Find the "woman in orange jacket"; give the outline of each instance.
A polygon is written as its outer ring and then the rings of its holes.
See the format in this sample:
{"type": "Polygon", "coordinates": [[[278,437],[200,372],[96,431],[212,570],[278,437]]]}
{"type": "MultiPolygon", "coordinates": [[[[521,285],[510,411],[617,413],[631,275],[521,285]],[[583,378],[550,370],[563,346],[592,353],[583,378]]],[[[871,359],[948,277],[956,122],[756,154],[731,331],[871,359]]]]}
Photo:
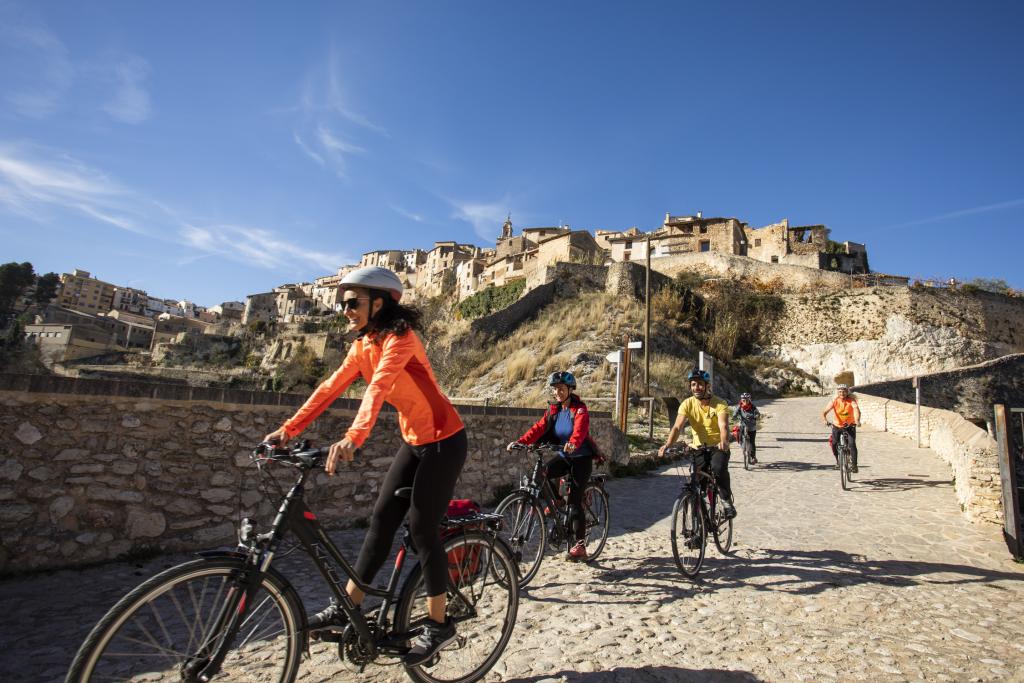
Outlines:
{"type": "MultiPolygon", "coordinates": [[[[358,412],[342,439],[331,445],[324,470],[332,476],[340,461],[351,461],[368,437],[385,400],[396,409],[403,442],[381,486],[364,543],[354,568],[362,581],[370,583],[388,556],[395,533],[408,512],[411,535],[425,570],[429,619],[413,642],[405,660],[408,665],[422,664],[455,638],[455,625],[445,616],[448,565],[440,535],[440,524],[467,456],[467,438],[461,419],[439,387],[416,331],[421,316],[417,309],[401,305],[402,285],[396,274],[386,268],[373,267],[356,270],[343,277],[343,310],[352,330],[359,332],[342,364],[281,427],[265,437],[285,444],[312,422],[359,376],[368,383],[358,412]],[[394,496],[396,489],[412,487],[409,499],[394,496]]],[[[310,631],[344,627],[345,614],[334,602],[309,620],[310,631]]],[[[364,595],[351,580],[346,589],[353,602],[361,605],[364,595]]]]}

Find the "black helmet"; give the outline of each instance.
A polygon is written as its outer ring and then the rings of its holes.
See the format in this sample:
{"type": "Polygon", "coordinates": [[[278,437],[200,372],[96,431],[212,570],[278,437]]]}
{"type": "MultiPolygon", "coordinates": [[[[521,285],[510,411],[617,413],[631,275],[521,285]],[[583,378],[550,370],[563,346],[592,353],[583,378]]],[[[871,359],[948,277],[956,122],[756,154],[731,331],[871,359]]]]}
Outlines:
{"type": "Polygon", "coordinates": [[[547,383],[549,387],[558,384],[565,384],[572,390],[576,389],[576,380],[572,373],[565,371],[555,371],[549,377],[547,383]]]}
{"type": "Polygon", "coordinates": [[[700,369],[696,369],[691,370],[687,377],[688,382],[696,380],[697,381],[701,381],[706,383],[710,383],[711,379],[710,375],[705,371],[700,369]]]}

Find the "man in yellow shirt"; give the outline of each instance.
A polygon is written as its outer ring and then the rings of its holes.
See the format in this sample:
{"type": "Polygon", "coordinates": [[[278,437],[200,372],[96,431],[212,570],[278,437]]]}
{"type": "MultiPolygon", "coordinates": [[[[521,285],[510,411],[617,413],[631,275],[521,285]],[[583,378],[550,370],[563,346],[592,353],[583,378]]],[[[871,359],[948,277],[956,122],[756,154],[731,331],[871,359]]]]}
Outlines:
{"type": "Polygon", "coordinates": [[[835,420],[829,442],[838,467],[838,459],[837,448],[840,430],[847,430],[852,460],[852,471],[857,472],[858,453],[856,443],[856,426],[860,425],[861,417],[859,407],[856,398],[851,395],[847,384],[838,384],[837,389],[837,395],[826,408],[822,415],[826,425],[828,425],[828,412],[834,412],[835,420]]]}
{"type": "Polygon", "coordinates": [[[692,442],[693,447],[707,446],[711,447],[710,465],[716,479],[727,517],[731,518],[736,516],[728,469],[729,455],[729,414],[728,405],[722,400],[711,393],[709,373],[694,368],[687,377],[692,395],[680,405],[677,418],[669,433],[667,441],[659,450],[659,455],[664,456],[665,450],[674,444],[683,428],[689,423],[693,435],[692,442]]]}

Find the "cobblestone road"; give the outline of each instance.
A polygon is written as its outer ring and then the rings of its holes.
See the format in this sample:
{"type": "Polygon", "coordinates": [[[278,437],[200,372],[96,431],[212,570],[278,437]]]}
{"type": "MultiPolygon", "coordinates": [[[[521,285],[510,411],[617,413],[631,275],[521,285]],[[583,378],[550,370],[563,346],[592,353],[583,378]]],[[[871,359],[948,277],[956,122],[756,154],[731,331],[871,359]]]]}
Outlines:
{"type": "MultiPolygon", "coordinates": [[[[699,583],[690,583],[675,569],[669,544],[669,512],[678,487],[676,468],[610,482],[613,533],[599,562],[581,566],[549,557],[522,601],[513,641],[488,679],[507,681],[902,681],[1024,681],[1024,567],[1010,561],[997,529],[970,525],[960,515],[947,468],[934,454],[896,436],[859,429],[861,469],[853,490],[842,493],[819,419],[823,399],[788,399],[761,408],[769,416],[758,436],[761,466],[747,473],[734,455],[731,469],[738,510],[735,552],[727,558],[710,549],[699,583]]],[[[4,616],[0,631],[2,680],[60,680],[74,651],[101,613],[133,584],[181,558],[162,558],[138,565],[121,564],[14,579],[0,584],[4,616]]],[[[398,669],[376,667],[359,676],[342,667],[331,648],[319,644],[302,667],[302,681],[405,680],[398,669]]],[[[307,561],[289,558],[282,565],[315,610],[324,599],[307,561]]],[[[336,534],[343,547],[355,550],[361,531],[336,534]]]]}

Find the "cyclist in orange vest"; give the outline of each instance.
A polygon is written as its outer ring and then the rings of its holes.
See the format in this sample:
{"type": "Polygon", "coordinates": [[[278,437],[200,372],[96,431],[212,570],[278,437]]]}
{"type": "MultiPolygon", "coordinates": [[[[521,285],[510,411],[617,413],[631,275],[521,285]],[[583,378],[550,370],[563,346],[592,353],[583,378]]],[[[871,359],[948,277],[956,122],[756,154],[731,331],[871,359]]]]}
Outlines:
{"type": "Polygon", "coordinates": [[[856,398],[851,395],[847,384],[838,384],[837,389],[837,395],[821,415],[826,425],[828,424],[828,412],[834,412],[835,420],[829,442],[833,454],[836,459],[836,468],[838,468],[838,458],[837,447],[840,429],[846,429],[848,434],[852,459],[852,471],[857,472],[858,453],[856,443],[856,426],[860,425],[861,417],[860,410],[856,398]]]}
{"type": "MultiPolygon", "coordinates": [[[[462,421],[438,385],[421,342],[415,331],[421,319],[419,310],[399,304],[403,288],[397,274],[385,268],[371,267],[355,270],[342,278],[343,310],[352,330],[359,333],[338,370],[318,387],[302,407],[278,429],[265,437],[283,444],[300,433],[360,376],[368,383],[359,410],[342,439],[331,445],[324,469],[331,476],[340,461],[351,461],[368,437],[385,400],[397,410],[402,443],[380,487],[368,530],[354,570],[368,584],[388,557],[394,536],[407,512],[411,535],[424,569],[429,617],[411,641],[404,663],[413,666],[430,660],[442,647],[456,639],[455,624],[446,614],[448,562],[440,536],[440,524],[467,456],[467,438],[462,421]],[[411,487],[411,498],[395,497],[396,489],[411,487]]],[[[334,602],[308,620],[309,631],[344,628],[345,614],[334,602]]],[[[353,602],[359,605],[365,596],[351,580],[346,589],[353,602]]]]}

